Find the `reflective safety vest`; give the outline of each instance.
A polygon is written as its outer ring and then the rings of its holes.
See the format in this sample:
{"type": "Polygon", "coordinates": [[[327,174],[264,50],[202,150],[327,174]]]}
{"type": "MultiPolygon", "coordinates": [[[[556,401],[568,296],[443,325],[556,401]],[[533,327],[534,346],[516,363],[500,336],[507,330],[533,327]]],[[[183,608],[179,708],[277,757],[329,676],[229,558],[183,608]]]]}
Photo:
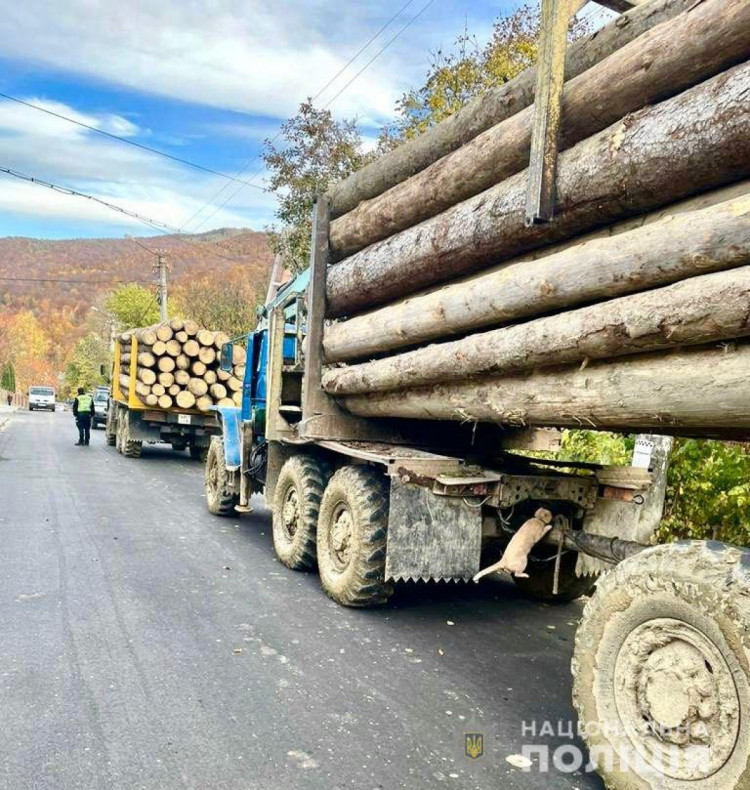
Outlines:
{"type": "Polygon", "coordinates": [[[78,415],[85,415],[90,413],[91,408],[93,401],[92,396],[88,394],[84,394],[82,395],[78,395],[76,399],[78,404],[78,415]]]}

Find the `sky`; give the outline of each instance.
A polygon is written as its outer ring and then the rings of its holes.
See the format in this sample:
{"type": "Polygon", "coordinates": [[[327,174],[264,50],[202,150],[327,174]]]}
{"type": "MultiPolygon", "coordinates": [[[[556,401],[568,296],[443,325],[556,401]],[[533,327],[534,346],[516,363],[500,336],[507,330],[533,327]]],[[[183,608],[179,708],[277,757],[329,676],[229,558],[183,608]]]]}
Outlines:
{"type": "MultiPolygon", "coordinates": [[[[250,227],[260,231],[273,221],[274,197],[263,190],[262,146],[307,96],[315,96],[395,14],[402,12],[320,95],[316,104],[328,104],[337,118],[356,118],[366,145],[373,145],[380,127],[393,118],[396,99],[406,90],[420,84],[435,50],[449,47],[465,26],[482,41],[488,37],[493,19],[516,8],[518,0],[370,0],[355,3],[338,0],[140,0],[27,0],[6,4],[0,19],[0,92],[39,105],[97,128],[252,183],[244,186],[105,137],[0,97],[0,166],[89,194],[187,232],[202,232],[221,227],[250,227]]],[[[145,225],[82,198],[62,194],[0,173],[0,235],[64,238],[154,235],[145,225]]]]}

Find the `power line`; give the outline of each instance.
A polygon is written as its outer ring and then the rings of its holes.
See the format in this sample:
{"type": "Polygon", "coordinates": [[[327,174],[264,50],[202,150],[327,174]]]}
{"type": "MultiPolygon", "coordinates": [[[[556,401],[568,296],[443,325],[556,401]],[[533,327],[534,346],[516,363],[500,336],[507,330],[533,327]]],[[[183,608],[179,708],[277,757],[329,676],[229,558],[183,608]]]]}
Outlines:
{"type": "Polygon", "coordinates": [[[204,172],[219,176],[231,182],[238,182],[245,186],[250,186],[262,191],[263,188],[248,181],[242,181],[237,178],[188,160],[103,130],[30,102],[0,92],[0,97],[13,102],[36,110],[107,137],[191,167],[204,172]]]}
{"type": "Polygon", "coordinates": [[[209,247],[203,247],[186,239],[180,229],[129,210],[92,195],[67,187],[57,185],[35,177],[24,174],[7,167],[0,166],[0,172],[31,183],[51,189],[62,194],[84,198],[99,204],[107,208],[134,219],[161,233],[177,240],[182,243],[213,255],[233,263],[237,263],[237,259],[226,256],[209,247]]]}
{"type": "Polygon", "coordinates": [[[0,277],[0,281],[25,282],[50,283],[68,283],[93,284],[132,283],[130,282],[154,284],[152,280],[136,279],[132,278],[118,279],[99,280],[72,278],[35,278],[13,277],[0,277]]]}
{"type": "MultiPolygon", "coordinates": [[[[346,63],[312,98],[312,102],[317,100],[349,67],[369,45],[381,35],[415,0],[408,0],[346,63]]],[[[225,184],[200,208],[182,225],[180,229],[184,229],[190,224],[227,189],[229,184],[225,184]]],[[[245,183],[252,185],[252,181],[261,174],[259,169],[231,195],[213,212],[198,225],[198,229],[201,227],[240,192],[245,183]]],[[[239,180],[239,176],[243,174],[253,163],[259,159],[260,154],[255,154],[235,173],[235,180],[239,180]]],[[[366,68],[410,25],[407,25],[372,59],[366,64],[366,68]]],[[[418,18],[434,0],[430,0],[427,5],[413,18],[409,24],[418,18]]],[[[352,80],[325,106],[327,107],[351,84],[352,80]]],[[[268,143],[273,144],[283,133],[280,129],[275,136],[268,143]]],[[[363,68],[355,77],[362,73],[363,68]]]]}

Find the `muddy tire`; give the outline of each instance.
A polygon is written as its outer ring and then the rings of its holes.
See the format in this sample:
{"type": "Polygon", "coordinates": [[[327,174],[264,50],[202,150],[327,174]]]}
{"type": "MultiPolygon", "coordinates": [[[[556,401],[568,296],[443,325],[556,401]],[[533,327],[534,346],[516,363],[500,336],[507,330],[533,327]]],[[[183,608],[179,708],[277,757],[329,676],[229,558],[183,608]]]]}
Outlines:
{"type": "Polygon", "coordinates": [[[575,709],[592,757],[610,790],[746,790],[750,785],[750,552],[718,543],[689,542],[651,548],[626,561],[599,581],[596,593],[587,604],[577,635],[573,661],[575,709]]]}
{"type": "Polygon", "coordinates": [[[393,592],[393,585],[385,580],[386,541],[389,498],[388,481],[377,469],[361,466],[347,466],[338,470],[330,480],[323,495],[318,522],[317,558],[322,585],[328,596],[342,605],[354,607],[370,607],[384,604],[393,592]]]}
{"type": "Polygon", "coordinates": [[[527,597],[535,600],[553,603],[569,603],[585,595],[592,595],[597,579],[591,576],[577,577],[576,572],[576,566],[578,558],[577,552],[568,551],[562,555],[561,560],[558,587],[558,593],[554,595],[554,573],[555,567],[554,552],[542,561],[530,556],[527,571],[529,578],[512,577],[514,582],[520,591],[527,597]]]}
{"type": "Polygon", "coordinates": [[[105,434],[106,444],[109,446],[116,446],[117,432],[117,413],[112,405],[110,407],[105,425],[105,434]]]}
{"type": "Polygon", "coordinates": [[[129,413],[124,410],[120,413],[118,421],[119,441],[118,449],[125,457],[132,458],[140,458],[142,447],[142,441],[132,439],[130,435],[129,422],[129,413]]]}
{"type": "Polygon", "coordinates": [[[227,470],[225,463],[224,444],[222,437],[213,436],[207,452],[205,468],[205,486],[207,506],[209,511],[213,514],[221,516],[235,515],[234,507],[239,503],[240,493],[240,472],[227,470]]]}
{"type": "Polygon", "coordinates": [[[273,506],[273,542],[276,555],[283,564],[294,570],[308,570],[316,567],[316,541],[319,510],[324,490],[331,474],[330,467],[315,457],[308,455],[297,455],[287,460],[282,468],[276,485],[273,506]]]}

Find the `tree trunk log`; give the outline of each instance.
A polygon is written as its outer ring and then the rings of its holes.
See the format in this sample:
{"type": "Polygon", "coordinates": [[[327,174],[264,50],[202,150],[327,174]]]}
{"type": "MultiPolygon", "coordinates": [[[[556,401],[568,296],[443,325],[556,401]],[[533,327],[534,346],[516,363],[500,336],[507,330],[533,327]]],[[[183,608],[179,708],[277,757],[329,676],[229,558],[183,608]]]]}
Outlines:
{"type": "Polygon", "coordinates": [[[228,397],[224,397],[217,402],[217,406],[228,407],[234,407],[235,403],[233,399],[228,397]]]}
{"type": "Polygon", "coordinates": [[[158,399],[158,403],[159,407],[166,410],[171,408],[173,404],[173,400],[172,397],[166,394],[162,394],[158,399]]]}
{"type": "Polygon", "coordinates": [[[204,363],[199,360],[195,360],[191,366],[191,370],[194,375],[199,377],[203,377],[206,371],[206,367],[204,363]]]}
{"type": "Polygon", "coordinates": [[[174,338],[166,342],[166,353],[170,356],[175,358],[179,356],[182,352],[182,344],[174,338]]]}
{"type": "Polygon", "coordinates": [[[167,392],[173,398],[183,391],[182,390],[179,384],[173,383],[168,387],[167,392]]]}
{"type": "Polygon", "coordinates": [[[157,378],[156,374],[153,370],[146,368],[137,368],[137,376],[140,381],[147,385],[153,385],[157,378]]]}
{"type": "Polygon", "coordinates": [[[128,352],[121,352],[120,359],[121,365],[129,365],[131,361],[132,355],[128,352]]]}
{"type": "Polygon", "coordinates": [[[490,422],[515,426],[533,426],[582,427],[616,431],[714,435],[726,436],[750,430],[750,346],[745,344],[732,349],[693,349],[676,353],[650,354],[614,362],[597,362],[582,370],[578,367],[458,383],[440,384],[391,393],[361,395],[342,398],[341,403],[350,413],[364,417],[380,417],[490,422]]]}
{"type": "Polygon", "coordinates": [[[196,336],[200,328],[198,324],[194,321],[186,320],[184,323],[183,330],[181,331],[185,331],[190,338],[196,336]]]}
{"type": "Polygon", "coordinates": [[[158,396],[152,393],[150,393],[143,398],[145,405],[153,407],[158,405],[158,396]]]}
{"type": "Polygon", "coordinates": [[[510,327],[492,330],[447,343],[430,346],[400,355],[349,367],[328,369],[323,376],[323,388],[333,394],[361,394],[403,389],[446,381],[459,381],[480,376],[495,376],[515,371],[630,355],[676,347],[731,340],[750,335],[750,265],[738,269],[696,277],[659,289],[632,295],[510,327]]]}
{"type": "Polygon", "coordinates": [[[185,371],[189,369],[191,363],[189,357],[183,353],[177,356],[175,360],[177,369],[185,371]]]}
{"type": "MultiPolygon", "coordinates": [[[[705,0],[700,5],[649,31],[567,84],[563,98],[560,146],[561,151],[600,131],[629,113],[674,95],[746,59],[750,53],[750,4],[745,0],[705,0]]],[[[349,255],[373,243],[419,223],[485,190],[528,167],[534,106],[530,107],[484,132],[454,152],[376,198],[366,202],[331,224],[330,240],[334,255],[349,255]]]]}
{"type": "Polygon", "coordinates": [[[232,375],[230,372],[222,370],[220,368],[216,370],[217,379],[222,382],[226,382],[230,379],[232,375]]]}
{"type": "Polygon", "coordinates": [[[246,350],[241,346],[234,344],[233,347],[233,352],[232,361],[233,365],[244,365],[246,360],[246,350]]]}
{"type": "Polygon", "coordinates": [[[244,381],[246,371],[246,367],[244,364],[234,365],[234,376],[240,380],[240,381],[244,381]]]}
{"type": "Polygon", "coordinates": [[[166,389],[163,385],[159,383],[154,383],[151,388],[151,392],[159,397],[160,397],[166,393],[166,389]]]}
{"type": "Polygon", "coordinates": [[[173,372],[176,366],[174,358],[167,356],[163,356],[158,359],[157,364],[159,371],[164,372],[173,372]]]}
{"type": "Polygon", "coordinates": [[[195,396],[188,391],[182,391],[176,394],[175,399],[178,407],[182,409],[189,409],[194,407],[196,400],[195,396]]]}
{"type": "Polygon", "coordinates": [[[156,357],[160,357],[166,355],[166,342],[159,340],[157,340],[152,346],[151,350],[156,357]]]}
{"type": "Polygon", "coordinates": [[[203,346],[213,346],[215,338],[215,333],[206,329],[202,329],[198,331],[196,338],[199,343],[203,346]]]}
{"type": "Polygon", "coordinates": [[[222,332],[216,332],[214,340],[214,345],[218,352],[220,352],[223,345],[229,342],[230,338],[226,333],[222,332]]]}
{"type": "Polygon", "coordinates": [[[198,342],[192,338],[183,344],[183,353],[189,357],[194,358],[198,356],[200,350],[200,346],[198,342]]]}
{"type": "Polygon", "coordinates": [[[217,372],[213,370],[206,370],[202,378],[206,381],[206,383],[210,385],[216,383],[217,379],[217,372]]]}
{"type": "Polygon", "coordinates": [[[173,338],[174,333],[171,327],[167,324],[159,324],[155,330],[157,339],[165,343],[173,338]]]}
{"type": "Polygon", "coordinates": [[[169,324],[173,331],[176,332],[182,331],[184,327],[184,321],[179,318],[174,318],[169,321],[169,324]]]}
{"type": "MultiPolygon", "coordinates": [[[[135,391],[138,396],[142,398],[146,397],[151,391],[150,387],[139,380],[136,380],[135,387],[135,391]]],[[[119,376],[119,382],[124,394],[127,399],[130,387],[130,376],[121,373],[119,376]]]]}
{"type": "Polygon", "coordinates": [[[219,401],[227,396],[227,389],[223,384],[215,383],[211,385],[209,390],[212,397],[217,401],[219,401]]]}
{"type": "Polygon", "coordinates": [[[325,361],[335,362],[364,357],[455,335],[462,335],[477,329],[661,286],[694,276],[750,263],[750,187],[748,183],[746,193],[710,207],[668,215],[659,220],[612,236],[585,239],[536,260],[514,262],[439,289],[327,326],[324,337],[325,361]]]}
{"type": "Polygon", "coordinates": [[[238,391],[242,389],[242,381],[236,377],[232,376],[226,383],[227,389],[234,392],[238,391]]]}
{"type": "Polygon", "coordinates": [[[525,198],[527,175],[525,171],[419,225],[376,244],[329,269],[327,290],[329,315],[337,316],[394,299],[429,285],[484,267],[490,262],[572,236],[593,227],[679,200],[697,192],[750,176],[750,64],[743,64],[656,106],[647,108],[561,154],[557,175],[558,217],[548,224],[525,226],[525,198]]]}
{"type": "Polygon", "coordinates": [[[183,330],[176,332],[174,338],[176,340],[180,343],[186,343],[189,338],[188,334],[183,330]]]}
{"type": "MultiPolygon", "coordinates": [[[[333,217],[341,216],[354,208],[362,201],[375,197],[469,142],[480,133],[526,108],[533,103],[536,80],[536,68],[525,71],[512,80],[476,98],[454,115],[330,188],[328,194],[333,217]]],[[[569,80],[584,72],[648,30],[696,4],[693,0],[655,0],[635,9],[616,19],[595,33],[573,44],[566,53],[565,77],[569,80]]]]}
{"type": "Polygon", "coordinates": [[[242,390],[238,391],[235,391],[232,396],[232,400],[235,406],[240,407],[242,406],[242,390]]]}
{"type": "Polygon", "coordinates": [[[191,378],[188,383],[187,387],[189,392],[191,392],[197,398],[205,395],[208,391],[208,386],[205,381],[199,378],[191,378]]]}
{"type": "Polygon", "coordinates": [[[142,328],[134,330],[134,331],[140,345],[153,346],[158,339],[156,334],[151,328],[142,328]]]}
{"type": "Polygon", "coordinates": [[[213,401],[211,397],[207,395],[200,396],[196,400],[196,407],[202,412],[208,412],[213,404],[213,401]]]}
{"type": "Polygon", "coordinates": [[[186,386],[190,379],[190,373],[186,370],[180,369],[175,371],[174,376],[175,382],[182,387],[186,386]]]}
{"type": "Polygon", "coordinates": [[[153,367],[156,363],[156,358],[153,353],[146,351],[142,351],[138,354],[137,359],[138,365],[145,368],[149,368],[153,367]]]}
{"type": "Polygon", "coordinates": [[[165,387],[169,387],[174,384],[175,380],[175,376],[170,372],[160,372],[158,376],[158,380],[161,385],[165,387]]]}
{"type": "Polygon", "coordinates": [[[214,363],[216,359],[216,350],[212,347],[202,347],[199,352],[199,360],[204,364],[208,366],[214,363]]]}

